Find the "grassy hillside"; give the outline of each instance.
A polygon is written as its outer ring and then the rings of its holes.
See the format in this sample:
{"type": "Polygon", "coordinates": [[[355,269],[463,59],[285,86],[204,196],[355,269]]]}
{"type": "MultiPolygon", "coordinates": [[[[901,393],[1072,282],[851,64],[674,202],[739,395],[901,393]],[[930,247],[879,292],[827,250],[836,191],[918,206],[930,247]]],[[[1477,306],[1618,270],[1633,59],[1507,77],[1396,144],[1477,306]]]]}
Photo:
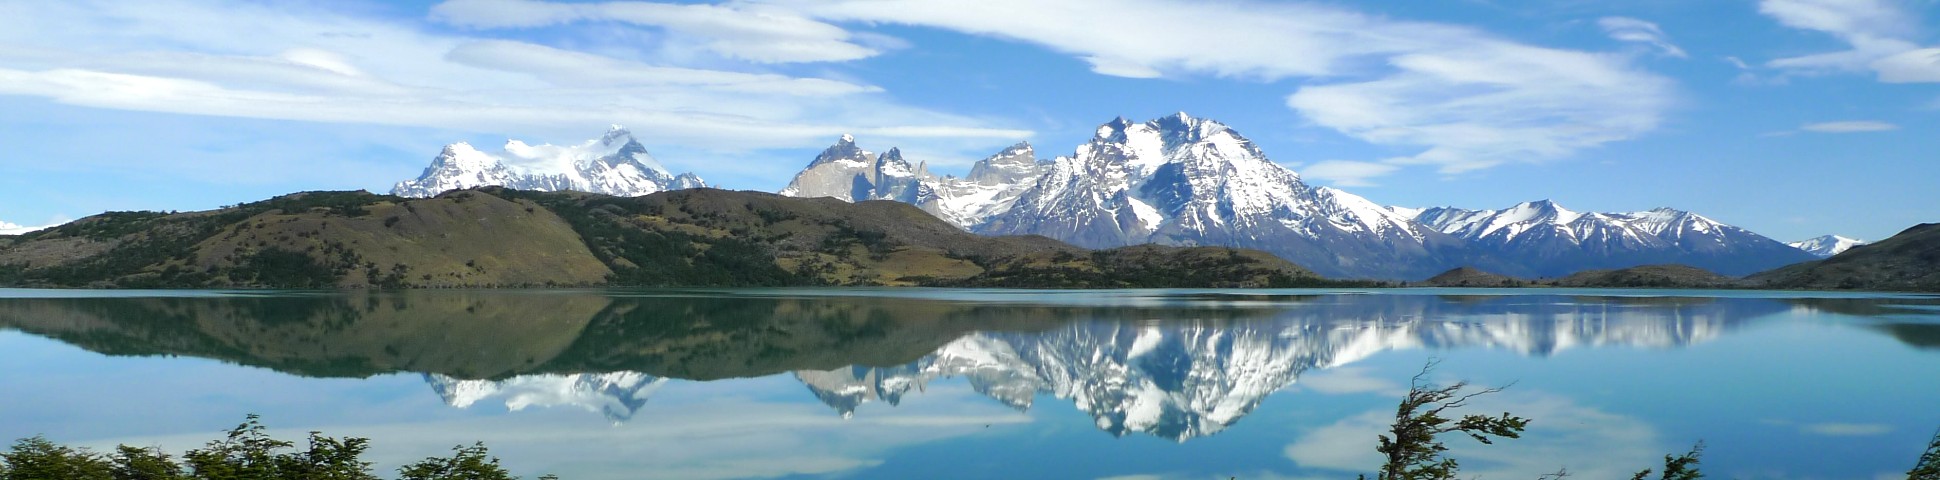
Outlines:
{"type": "Polygon", "coordinates": [[[1562,287],[1605,288],[1734,288],[1746,285],[1740,280],[1699,268],[1682,265],[1646,265],[1614,270],[1593,270],[1580,272],[1561,278],[1545,282],[1550,285],[1562,287]]]}
{"type": "Polygon", "coordinates": [[[1123,287],[1245,287],[1337,285],[1276,257],[1248,250],[1143,246],[1093,252],[1041,237],[985,237],[968,234],[905,203],[788,198],[764,193],[698,189],[631,197],[486,188],[451,192],[429,199],[410,199],[359,192],[307,192],[202,213],[112,212],[0,242],[0,285],[42,287],[163,288],[355,288],[557,286],[704,286],[923,285],[1094,288],[1123,287]]]}
{"type": "Polygon", "coordinates": [[[1747,279],[1760,285],[1775,288],[1826,289],[1848,289],[1940,292],[1940,224],[1923,224],[1911,228],[1885,240],[1856,247],[1827,259],[1799,264],[1753,275],[1747,279]]]}

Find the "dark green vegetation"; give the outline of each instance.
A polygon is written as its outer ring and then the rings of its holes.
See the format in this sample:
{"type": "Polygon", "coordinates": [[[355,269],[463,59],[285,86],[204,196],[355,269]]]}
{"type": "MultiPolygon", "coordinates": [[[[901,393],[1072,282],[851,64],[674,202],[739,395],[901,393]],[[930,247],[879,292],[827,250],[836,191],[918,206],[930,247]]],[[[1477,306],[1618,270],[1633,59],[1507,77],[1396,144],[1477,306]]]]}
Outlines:
{"type": "Polygon", "coordinates": [[[1736,279],[1701,269],[1682,265],[1646,265],[1616,270],[1595,270],[1580,272],[1562,278],[1538,282],[1546,285],[1562,287],[1603,288],[1732,288],[1749,286],[1736,279]]]}
{"type": "Polygon", "coordinates": [[[433,199],[410,199],[359,192],[309,192],[206,212],[168,214],[157,212],[110,212],[0,243],[0,286],[122,288],[396,288],[400,287],[949,285],[1044,288],[1360,286],[1365,283],[1327,281],[1302,268],[1261,252],[1214,247],[1187,248],[1144,246],[1092,252],[1042,237],[986,237],[968,234],[907,204],[788,198],[763,193],[697,189],[630,197],[493,188],[449,192],[433,199]]]}
{"type": "Polygon", "coordinates": [[[1440,287],[1556,287],[1579,288],[1667,288],[1714,289],[1755,288],[1755,284],[1693,267],[1681,265],[1645,265],[1613,270],[1587,270],[1559,278],[1528,280],[1491,273],[1468,267],[1455,269],[1414,285],[1440,287]]]}
{"type": "MultiPolygon", "coordinates": [[[[337,439],[311,431],[304,450],[294,450],[296,443],[270,437],[255,415],[250,415],[245,422],[228,431],[225,437],[184,453],[179,460],[157,448],[122,445],[109,455],[55,444],[39,436],[16,441],[8,452],[0,453],[0,480],[377,480],[369,463],[360,458],[371,447],[368,438],[337,439]]],[[[518,480],[499,465],[482,444],[454,447],[451,457],[431,457],[399,468],[398,480],[518,480]]],[[[540,479],[556,479],[549,475],[540,479]]]]}
{"type": "Polygon", "coordinates": [[[1528,285],[1528,281],[1516,278],[1484,271],[1471,267],[1459,267],[1437,275],[1426,280],[1415,283],[1421,286],[1444,287],[1516,287],[1528,285]]]}
{"type": "Polygon", "coordinates": [[[1940,480],[1940,431],[1937,431],[1926,449],[1912,469],[1908,471],[1908,480],[1940,480]]]}

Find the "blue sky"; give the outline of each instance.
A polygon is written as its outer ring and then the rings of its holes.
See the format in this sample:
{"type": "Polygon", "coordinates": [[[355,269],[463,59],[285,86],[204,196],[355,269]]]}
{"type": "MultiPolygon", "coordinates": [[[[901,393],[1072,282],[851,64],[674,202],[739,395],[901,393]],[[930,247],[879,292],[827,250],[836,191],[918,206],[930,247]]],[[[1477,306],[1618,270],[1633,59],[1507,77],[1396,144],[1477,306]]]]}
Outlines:
{"type": "Polygon", "coordinates": [[[719,3],[569,2],[530,0],[369,1],[17,1],[0,6],[0,221],[37,226],[110,210],[199,210],[302,190],[387,188],[417,175],[445,143],[581,142],[623,123],[666,165],[729,188],[773,191],[843,132],[873,151],[895,147],[947,174],[1019,140],[1031,140],[1043,156],[1066,154],[1117,115],[1140,120],[1182,111],[1228,123],[1315,184],[1339,186],[1386,205],[1496,208],[1547,197],[1579,211],[1630,211],[1670,205],[1788,241],[1831,232],[1874,240],[1940,216],[1940,34],[1940,0],[1913,0],[1308,2],[1127,0],[754,0],[719,3]]]}

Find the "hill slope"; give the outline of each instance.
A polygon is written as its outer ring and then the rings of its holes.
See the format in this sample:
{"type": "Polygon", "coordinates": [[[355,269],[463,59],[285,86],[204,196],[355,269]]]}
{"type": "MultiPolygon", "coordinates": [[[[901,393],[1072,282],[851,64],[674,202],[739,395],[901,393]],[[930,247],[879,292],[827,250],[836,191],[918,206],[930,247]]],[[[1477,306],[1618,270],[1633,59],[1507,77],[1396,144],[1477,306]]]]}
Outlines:
{"type": "Polygon", "coordinates": [[[797,199],[762,193],[690,189],[629,198],[570,192],[534,192],[491,187],[450,192],[425,200],[356,192],[305,192],[213,211],[185,213],[112,212],[0,243],[0,285],[45,287],[242,288],[480,287],[567,285],[704,286],[889,285],[972,285],[1026,287],[1251,287],[1325,284],[1309,271],[1264,253],[1215,247],[1187,248],[1143,247],[1093,252],[1042,237],[983,237],[967,233],[907,203],[882,201],[851,204],[831,199],[797,199]]]}
{"type": "Polygon", "coordinates": [[[1798,264],[1752,275],[1749,280],[1775,288],[1823,288],[1924,291],[1940,291],[1940,223],[1918,225],[1889,238],[1875,243],[1856,246],[1824,260],[1798,264]]]}

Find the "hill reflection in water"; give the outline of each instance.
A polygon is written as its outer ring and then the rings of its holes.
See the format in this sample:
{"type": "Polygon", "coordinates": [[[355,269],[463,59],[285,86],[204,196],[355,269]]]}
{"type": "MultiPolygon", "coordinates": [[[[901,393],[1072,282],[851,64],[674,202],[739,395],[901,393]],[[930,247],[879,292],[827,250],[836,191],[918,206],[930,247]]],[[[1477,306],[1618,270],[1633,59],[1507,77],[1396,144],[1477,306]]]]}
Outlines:
{"type": "MultiPolygon", "coordinates": [[[[1304,371],[1340,367],[1388,350],[1486,348],[1544,357],[1567,349],[1617,346],[1671,349],[1719,337],[1779,312],[1813,309],[1883,318],[1924,309],[1919,300],[1600,296],[1596,295],[1454,295],[1342,293],[1266,294],[1223,292],[1039,292],[794,290],[668,291],[427,291],[289,295],[251,294],[178,297],[16,298],[0,302],[0,324],[110,355],[174,355],[204,357],[305,376],[364,377],[397,372],[419,372],[445,402],[460,409],[497,397],[511,408],[576,406],[624,423],[672,380],[708,381],[790,374],[823,403],[845,418],[866,402],[895,403],[941,378],[962,378],[977,392],[1013,409],[1028,410],[1048,398],[1073,405],[1114,436],[1142,433],[1177,441],[1218,433],[1253,411],[1267,396],[1297,383],[1304,371]]],[[[1933,325],[1882,320],[1877,330],[1914,345],[1932,345],[1933,325]]]]}

